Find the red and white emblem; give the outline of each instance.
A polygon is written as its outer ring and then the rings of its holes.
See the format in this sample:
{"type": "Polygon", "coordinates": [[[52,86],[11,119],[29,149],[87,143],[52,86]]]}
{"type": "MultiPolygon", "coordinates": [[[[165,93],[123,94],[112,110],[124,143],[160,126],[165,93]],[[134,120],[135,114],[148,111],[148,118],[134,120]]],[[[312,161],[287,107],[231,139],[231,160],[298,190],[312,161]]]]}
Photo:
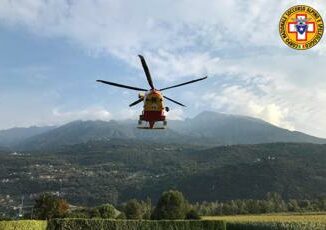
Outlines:
{"type": "Polygon", "coordinates": [[[296,14],[296,18],[293,21],[295,22],[289,22],[288,25],[288,33],[295,33],[296,35],[296,41],[307,41],[307,34],[310,33],[315,33],[316,27],[315,22],[308,22],[309,20],[307,16],[307,14],[296,14]]]}

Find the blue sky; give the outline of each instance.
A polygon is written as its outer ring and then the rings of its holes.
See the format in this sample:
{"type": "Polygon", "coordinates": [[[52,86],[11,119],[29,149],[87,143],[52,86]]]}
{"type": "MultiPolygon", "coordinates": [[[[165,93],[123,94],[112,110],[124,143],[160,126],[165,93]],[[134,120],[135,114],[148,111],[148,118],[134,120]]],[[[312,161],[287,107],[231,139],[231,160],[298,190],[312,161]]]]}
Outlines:
{"type": "MultiPolygon", "coordinates": [[[[0,6],[0,129],[21,126],[60,124],[79,119],[101,119],[106,120],[136,118],[141,110],[141,106],[130,109],[127,105],[137,98],[137,92],[107,86],[94,82],[97,78],[141,87],[148,86],[137,55],[141,53],[145,56],[157,88],[208,75],[209,79],[204,82],[166,91],[166,95],[186,104],[188,108],[181,108],[176,105],[167,103],[171,110],[168,116],[172,119],[181,119],[194,116],[203,110],[207,110],[258,117],[281,127],[326,137],[326,85],[324,67],[326,63],[326,43],[325,38],[313,49],[306,51],[295,51],[283,44],[278,33],[278,22],[281,15],[286,9],[303,1],[278,1],[256,0],[248,1],[232,0],[228,1],[216,0],[195,1],[185,0],[176,1],[168,0],[163,1],[91,0],[2,0],[0,6]]],[[[305,3],[317,9],[325,19],[326,4],[321,1],[306,1],[305,3]]]]}

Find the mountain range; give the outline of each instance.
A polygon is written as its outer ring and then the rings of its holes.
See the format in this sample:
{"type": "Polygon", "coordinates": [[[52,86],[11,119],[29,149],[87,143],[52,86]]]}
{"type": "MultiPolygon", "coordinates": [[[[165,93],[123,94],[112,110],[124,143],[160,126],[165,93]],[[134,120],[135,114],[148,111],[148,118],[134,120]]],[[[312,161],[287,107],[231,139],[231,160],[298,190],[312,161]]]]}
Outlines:
{"type": "Polygon", "coordinates": [[[42,127],[32,126],[33,127],[25,128],[13,128],[5,130],[0,130],[0,146],[6,146],[4,147],[14,146],[15,144],[25,140],[33,136],[35,136],[44,133],[53,129],[57,127],[53,126],[46,126],[42,127]]]}
{"type": "Polygon", "coordinates": [[[250,145],[219,146],[210,148],[189,144],[164,144],[133,139],[112,139],[108,140],[90,141],[80,144],[64,146],[59,150],[47,151],[21,151],[13,152],[0,150],[0,198],[5,198],[8,194],[18,206],[22,195],[26,196],[25,203],[32,203],[35,196],[44,192],[59,193],[72,204],[92,206],[108,203],[116,204],[125,202],[132,198],[143,199],[150,197],[155,203],[163,192],[172,189],[176,189],[184,193],[191,202],[239,199],[263,199],[268,192],[277,192],[285,199],[315,199],[326,196],[326,145],[303,143],[277,143],[250,145]]]}
{"type": "Polygon", "coordinates": [[[59,192],[72,204],[92,206],[105,203],[120,203],[132,198],[145,199],[150,196],[155,202],[164,190],[175,189],[182,191],[191,202],[239,199],[261,199],[269,192],[278,192],[285,198],[313,199],[326,196],[326,172],[325,168],[326,158],[326,140],[298,132],[283,129],[256,118],[210,112],[203,112],[195,117],[181,121],[169,121],[167,130],[141,130],[136,128],[136,121],[76,121],[57,127],[50,126],[46,127],[17,128],[0,132],[0,163],[0,199],[9,196],[18,204],[22,195],[30,198],[27,202],[33,202],[33,197],[44,192],[59,192]]]}
{"type": "Polygon", "coordinates": [[[57,127],[53,126],[22,128],[16,128],[0,131],[0,146],[8,147],[19,150],[26,149],[44,149],[55,148],[61,146],[82,143],[92,140],[104,140],[112,138],[150,140],[159,142],[179,144],[188,143],[211,146],[243,144],[252,144],[282,142],[298,142],[315,143],[319,144],[326,143],[326,139],[319,138],[305,134],[300,132],[287,130],[273,125],[260,119],[245,116],[233,115],[219,113],[206,111],[199,114],[195,117],[186,119],[181,121],[177,120],[172,120],[168,122],[168,128],[165,130],[141,130],[136,128],[136,121],[102,121],[98,120],[94,121],[76,121],[57,127]]]}

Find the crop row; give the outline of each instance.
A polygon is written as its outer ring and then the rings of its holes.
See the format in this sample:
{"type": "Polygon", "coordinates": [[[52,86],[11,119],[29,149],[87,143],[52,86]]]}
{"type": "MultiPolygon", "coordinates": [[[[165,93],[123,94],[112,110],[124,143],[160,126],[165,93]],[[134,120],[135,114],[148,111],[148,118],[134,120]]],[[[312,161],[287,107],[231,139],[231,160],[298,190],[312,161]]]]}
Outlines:
{"type": "Polygon", "coordinates": [[[264,222],[257,223],[253,222],[242,223],[238,222],[229,222],[214,220],[171,220],[157,221],[135,220],[120,220],[98,219],[54,219],[50,221],[25,220],[19,221],[0,221],[0,230],[73,230],[77,229],[98,230],[326,230],[326,223],[310,222],[290,222],[282,223],[270,222],[272,223],[264,222]]]}

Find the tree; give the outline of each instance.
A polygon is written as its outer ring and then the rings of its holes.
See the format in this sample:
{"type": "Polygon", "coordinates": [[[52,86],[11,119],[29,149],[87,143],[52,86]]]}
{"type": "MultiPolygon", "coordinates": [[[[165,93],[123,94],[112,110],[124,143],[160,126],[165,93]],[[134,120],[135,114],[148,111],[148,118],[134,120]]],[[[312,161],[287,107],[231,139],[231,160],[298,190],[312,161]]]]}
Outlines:
{"type": "Polygon", "coordinates": [[[282,197],[279,193],[275,192],[268,192],[266,195],[266,199],[269,200],[273,201],[274,202],[280,202],[282,201],[282,197]]]}
{"type": "Polygon", "coordinates": [[[152,219],[185,219],[187,213],[189,208],[188,207],[188,203],[181,192],[171,190],[167,192],[164,192],[159,200],[155,209],[152,215],[152,219]]]}
{"type": "Polygon", "coordinates": [[[301,200],[299,203],[300,208],[304,210],[305,211],[313,211],[312,204],[311,206],[311,201],[309,200],[301,200]]]}
{"type": "Polygon", "coordinates": [[[125,214],[127,219],[150,219],[151,215],[152,208],[151,204],[151,200],[148,198],[147,197],[146,201],[139,201],[135,199],[131,199],[120,209],[123,210],[125,214]]]}
{"type": "MultiPolygon", "coordinates": [[[[246,201],[247,205],[247,209],[249,213],[253,214],[258,213],[260,213],[260,209],[261,209],[258,201],[256,200],[254,200],[250,199],[246,201]]],[[[225,214],[224,212],[223,214],[225,214]]]]}
{"type": "Polygon", "coordinates": [[[63,199],[51,194],[47,193],[40,195],[35,201],[34,210],[34,217],[38,219],[46,219],[59,218],[64,216],[67,212],[69,208],[69,204],[63,199]]]}
{"type": "Polygon", "coordinates": [[[319,211],[325,211],[326,209],[326,197],[321,197],[317,200],[317,204],[319,211]]]}
{"type": "Polygon", "coordinates": [[[195,220],[199,220],[200,218],[199,214],[193,209],[191,209],[186,215],[186,219],[195,220]]]}
{"type": "Polygon", "coordinates": [[[141,203],[143,215],[142,218],[145,219],[150,219],[152,211],[152,203],[150,198],[148,198],[144,201],[139,202],[141,203]]]}
{"type": "Polygon", "coordinates": [[[92,218],[101,218],[101,215],[98,208],[91,208],[89,211],[89,216],[92,218]]]}
{"type": "Polygon", "coordinates": [[[293,199],[290,199],[288,203],[288,211],[292,212],[296,212],[300,211],[300,208],[298,203],[297,200],[293,199]]]}
{"type": "Polygon", "coordinates": [[[77,209],[73,210],[65,215],[65,217],[70,218],[81,218],[85,219],[90,218],[90,213],[89,215],[90,210],[86,208],[80,208],[82,209],[77,209]]]}
{"type": "Polygon", "coordinates": [[[127,219],[142,219],[143,213],[142,207],[140,203],[135,199],[133,199],[128,201],[125,207],[125,214],[127,219]]]}

